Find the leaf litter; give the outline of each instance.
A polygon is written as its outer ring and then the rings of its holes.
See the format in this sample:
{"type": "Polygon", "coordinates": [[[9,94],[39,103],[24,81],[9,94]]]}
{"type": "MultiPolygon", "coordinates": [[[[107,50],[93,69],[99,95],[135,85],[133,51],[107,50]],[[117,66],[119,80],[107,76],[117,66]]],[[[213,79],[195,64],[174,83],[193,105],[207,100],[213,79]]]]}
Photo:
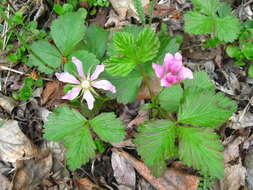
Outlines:
{"type": "MultiPolygon", "coordinates": [[[[41,130],[40,125],[47,120],[47,116],[51,109],[60,104],[65,103],[60,99],[63,95],[63,85],[56,81],[47,82],[40,98],[40,92],[35,98],[35,103],[27,104],[23,102],[19,104],[11,97],[10,92],[20,88],[14,79],[12,86],[7,83],[8,92],[0,95],[1,116],[3,120],[0,129],[0,157],[6,167],[10,164],[14,168],[14,172],[0,175],[1,189],[8,189],[12,185],[12,189],[32,189],[40,185],[52,189],[58,185],[61,189],[74,189],[76,183],[77,189],[112,189],[116,187],[120,189],[154,189],[186,189],[193,190],[198,188],[199,176],[194,175],[188,170],[183,170],[177,167],[169,166],[163,178],[159,179],[152,176],[144,164],[128,153],[135,148],[131,140],[132,136],[131,132],[135,130],[135,126],[149,119],[149,113],[140,109],[139,101],[131,105],[125,105],[123,110],[119,111],[130,129],[129,138],[119,143],[112,143],[113,146],[123,148],[126,152],[118,149],[113,149],[111,154],[98,156],[92,161],[96,163],[103,162],[103,167],[99,168],[92,164],[88,166],[87,172],[80,171],[71,173],[66,171],[64,149],[61,143],[54,143],[43,140],[42,147],[39,141],[34,141],[34,136],[41,136],[41,133],[34,134],[41,130]],[[38,125],[30,122],[30,118],[26,116],[34,111],[39,112],[30,117],[37,117],[38,125]],[[102,174],[101,170],[109,170],[108,175],[102,174]],[[36,128],[37,132],[33,131],[27,132],[29,128],[36,128]],[[71,178],[72,174],[79,178],[71,178]],[[14,119],[6,121],[5,118],[14,119]]],[[[204,49],[199,47],[202,37],[196,39],[191,36],[187,36],[182,48],[188,64],[195,68],[206,68],[215,83],[217,89],[236,99],[238,103],[238,110],[220,132],[225,146],[224,154],[225,170],[225,178],[219,181],[219,190],[237,190],[244,188],[253,189],[252,155],[252,140],[251,135],[253,122],[251,97],[252,93],[252,80],[239,67],[226,63],[227,59],[221,55],[219,49],[204,49]]],[[[113,8],[100,11],[104,8],[99,9],[97,17],[90,20],[91,23],[97,23],[106,27],[114,26],[113,30],[131,23],[133,19],[140,20],[131,0],[117,1],[110,0],[113,8]]],[[[155,7],[154,16],[168,23],[170,32],[182,32],[182,22],[181,13],[190,6],[188,1],[177,1],[173,3],[169,1],[160,1],[155,7]]],[[[35,12],[35,21],[46,15],[47,5],[42,1],[36,4],[31,4],[37,8],[35,12]]],[[[138,99],[145,101],[149,98],[146,87],[142,85],[140,89],[138,99]]],[[[244,16],[251,18],[252,14],[249,4],[245,7],[241,6],[237,9],[244,11],[244,16]]],[[[13,1],[16,8],[22,7],[22,2],[13,1]]],[[[156,89],[159,83],[151,81],[151,85],[156,89]]],[[[150,2],[143,0],[143,5],[147,8],[150,2]]],[[[19,78],[17,74],[11,74],[11,79],[19,78]]],[[[155,29],[159,31],[159,23],[155,29]]]]}

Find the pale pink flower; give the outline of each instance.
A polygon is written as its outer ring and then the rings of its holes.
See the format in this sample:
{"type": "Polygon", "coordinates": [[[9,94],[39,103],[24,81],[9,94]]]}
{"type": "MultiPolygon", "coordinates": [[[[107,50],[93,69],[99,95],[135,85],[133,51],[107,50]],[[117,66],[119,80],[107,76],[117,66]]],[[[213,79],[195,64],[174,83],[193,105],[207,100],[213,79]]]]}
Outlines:
{"type": "Polygon", "coordinates": [[[164,63],[163,65],[153,64],[152,66],[155,71],[156,76],[161,79],[161,86],[168,87],[172,86],[173,84],[178,83],[185,79],[191,79],[193,78],[193,74],[191,70],[188,68],[183,66],[182,61],[182,56],[180,53],[176,53],[174,57],[171,53],[167,53],[165,56],[164,63]]]}
{"type": "Polygon", "coordinates": [[[66,95],[61,98],[71,100],[75,99],[80,93],[80,91],[82,95],[82,99],[85,99],[87,103],[90,110],[93,109],[95,99],[92,93],[96,94],[95,90],[93,88],[101,89],[111,91],[112,93],[116,93],[116,88],[107,80],[102,79],[98,79],[99,75],[104,71],[104,65],[97,65],[94,72],[90,77],[89,73],[86,77],[83,71],[83,66],[82,62],[75,57],[72,57],[72,61],[75,65],[77,69],[79,75],[78,79],[74,76],[67,72],[59,73],[55,74],[58,80],[63,82],[66,83],[74,84],[74,87],[70,90],[68,91],[66,95]]]}

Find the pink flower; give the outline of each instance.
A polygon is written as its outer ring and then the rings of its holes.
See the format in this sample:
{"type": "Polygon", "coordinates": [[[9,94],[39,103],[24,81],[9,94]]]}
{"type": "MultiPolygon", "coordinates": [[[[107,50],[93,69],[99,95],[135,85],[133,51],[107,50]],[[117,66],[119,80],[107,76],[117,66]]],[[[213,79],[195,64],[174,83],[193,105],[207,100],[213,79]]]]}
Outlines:
{"type": "Polygon", "coordinates": [[[168,87],[169,87],[176,83],[180,82],[185,79],[191,79],[193,78],[193,74],[191,70],[188,68],[183,66],[182,61],[182,56],[180,53],[176,53],[174,57],[171,53],[167,53],[164,60],[164,64],[163,65],[153,64],[152,66],[155,71],[157,77],[161,79],[161,86],[168,87]]]}
{"type": "Polygon", "coordinates": [[[108,90],[112,92],[112,93],[116,93],[116,88],[107,80],[97,80],[99,76],[104,70],[104,65],[97,65],[94,72],[90,77],[89,73],[86,77],[83,71],[83,66],[82,62],[75,57],[72,57],[72,62],[76,65],[79,76],[78,79],[74,76],[67,72],[59,73],[55,74],[58,80],[63,82],[66,83],[74,84],[74,87],[70,90],[68,91],[66,95],[61,98],[71,100],[75,99],[80,93],[80,91],[83,96],[82,99],[85,99],[87,103],[90,110],[93,109],[95,99],[92,93],[96,94],[95,90],[92,88],[94,87],[98,89],[108,90]]]}

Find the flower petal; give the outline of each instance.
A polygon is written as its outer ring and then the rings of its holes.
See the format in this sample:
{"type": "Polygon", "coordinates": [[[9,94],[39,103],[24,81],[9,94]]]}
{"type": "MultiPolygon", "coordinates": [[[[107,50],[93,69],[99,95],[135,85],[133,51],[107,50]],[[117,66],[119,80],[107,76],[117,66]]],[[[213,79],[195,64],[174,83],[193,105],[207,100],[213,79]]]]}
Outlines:
{"type": "Polygon", "coordinates": [[[97,65],[95,70],[93,74],[92,74],[90,79],[93,80],[97,79],[99,76],[104,70],[104,66],[105,67],[102,63],[102,65],[97,65]]]}
{"type": "Polygon", "coordinates": [[[92,94],[89,90],[86,90],[83,95],[83,99],[85,99],[87,103],[89,109],[92,110],[94,106],[94,103],[95,99],[92,94]]]}
{"type": "Polygon", "coordinates": [[[57,73],[55,74],[58,80],[63,82],[66,83],[76,84],[80,84],[80,81],[77,80],[76,77],[67,72],[62,72],[64,73],[57,73]]]}
{"type": "Polygon", "coordinates": [[[177,52],[174,57],[175,60],[183,62],[182,61],[182,55],[178,52],[177,52]]]}
{"type": "Polygon", "coordinates": [[[96,81],[92,83],[92,86],[99,89],[108,90],[112,92],[112,93],[116,93],[116,89],[115,86],[113,86],[111,82],[107,80],[98,80],[100,81],[96,81]]]}
{"type": "Polygon", "coordinates": [[[156,64],[152,64],[152,67],[155,71],[155,73],[158,78],[162,78],[164,74],[164,66],[156,64]]]}
{"type": "Polygon", "coordinates": [[[161,86],[166,87],[170,87],[172,84],[167,81],[166,78],[162,78],[161,81],[161,86]]]}
{"type": "Polygon", "coordinates": [[[77,69],[79,76],[84,79],[86,78],[83,72],[83,64],[80,60],[75,57],[72,57],[72,61],[75,65],[77,69]]]}
{"type": "Polygon", "coordinates": [[[187,67],[183,67],[179,73],[178,74],[179,77],[182,78],[181,80],[188,78],[189,79],[193,79],[193,75],[192,71],[188,68],[187,67]]]}
{"type": "Polygon", "coordinates": [[[71,100],[75,99],[79,94],[81,90],[81,87],[75,87],[73,88],[67,92],[67,94],[62,97],[62,99],[66,99],[71,100]]]}

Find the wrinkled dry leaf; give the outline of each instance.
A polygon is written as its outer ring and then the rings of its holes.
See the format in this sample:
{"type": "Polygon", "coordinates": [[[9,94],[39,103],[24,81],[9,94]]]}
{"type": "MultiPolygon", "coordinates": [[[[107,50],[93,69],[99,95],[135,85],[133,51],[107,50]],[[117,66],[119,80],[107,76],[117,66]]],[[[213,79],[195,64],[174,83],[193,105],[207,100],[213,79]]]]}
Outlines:
{"type": "Polygon", "coordinates": [[[245,165],[247,172],[247,174],[246,179],[249,190],[253,190],[253,147],[251,147],[245,158],[245,165]]]}
{"type": "Polygon", "coordinates": [[[168,188],[169,186],[172,190],[174,188],[178,190],[197,190],[199,179],[198,181],[198,177],[190,174],[188,174],[179,170],[175,168],[171,168],[167,169],[163,177],[162,178],[166,183],[168,188]]]}
{"type": "Polygon", "coordinates": [[[145,121],[149,120],[150,116],[150,110],[139,110],[138,114],[128,125],[127,124],[128,128],[133,128],[131,127],[136,126],[140,124],[145,122],[145,121]]]}
{"type": "Polygon", "coordinates": [[[126,186],[134,188],[135,186],[136,180],[136,176],[134,168],[129,164],[125,158],[114,152],[113,151],[111,158],[111,162],[114,173],[114,176],[118,184],[122,185],[126,185],[126,186]]]}
{"type": "Polygon", "coordinates": [[[128,147],[135,147],[135,146],[132,141],[132,139],[127,139],[127,140],[116,143],[110,143],[115,147],[119,148],[128,147]]]}
{"type": "Polygon", "coordinates": [[[240,163],[236,165],[230,166],[231,165],[227,165],[225,168],[225,176],[221,181],[221,190],[239,190],[241,186],[244,186],[245,184],[246,169],[240,163]]]}
{"type": "Polygon", "coordinates": [[[191,190],[197,190],[198,184],[198,180],[197,176],[191,175],[178,170],[174,168],[170,168],[166,171],[164,176],[160,178],[155,178],[151,173],[148,167],[142,162],[138,160],[129,154],[123,151],[120,151],[116,149],[112,149],[113,152],[118,154],[126,159],[126,161],[134,167],[140,175],[144,177],[154,188],[161,190],[176,190],[174,189],[181,190],[186,190],[184,189],[191,190]]]}
{"type": "Polygon", "coordinates": [[[9,180],[4,176],[0,173],[0,190],[10,190],[11,184],[9,180]]]}
{"type": "Polygon", "coordinates": [[[45,153],[42,153],[32,158],[28,159],[19,160],[16,162],[17,168],[16,166],[16,171],[12,182],[13,190],[19,189],[20,190],[27,189],[32,189],[36,186],[42,183],[43,179],[49,176],[49,173],[51,169],[52,165],[52,158],[51,154],[49,152],[45,153]]]}
{"type": "Polygon", "coordinates": [[[56,80],[51,82],[46,83],[45,89],[44,90],[42,94],[41,104],[43,105],[49,102],[50,101],[54,101],[58,99],[62,99],[61,98],[64,94],[63,90],[64,88],[64,84],[56,80]]]}
{"type": "Polygon", "coordinates": [[[227,163],[234,160],[238,158],[240,153],[239,150],[239,145],[244,142],[246,138],[244,137],[238,136],[240,137],[238,137],[231,142],[229,142],[227,146],[225,148],[223,153],[224,157],[224,162],[227,163]]]}
{"type": "Polygon", "coordinates": [[[142,178],[138,180],[138,190],[154,190],[154,188],[144,179],[142,178]]]}
{"type": "Polygon", "coordinates": [[[87,178],[79,178],[81,179],[76,179],[74,180],[77,186],[78,190],[89,190],[100,189],[99,187],[98,189],[96,184],[95,184],[87,178]]]}
{"type": "Polygon", "coordinates": [[[229,125],[228,126],[233,129],[240,129],[248,127],[253,126],[253,114],[248,111],[244,112],[245,111],[238,111],[238,113],[234,114],[233,115],[230,119],[229,125]]]}
{"type": "MultiPolygon", "coordinates": [[[[112,6],[118,15],[120,21],[122,21],[126,19],[126,17],[133,17],[139,20],[138,15],[133,3],[133,0],[110,0],[110,2],[112,6]]],[[[148,3],[149,5],[149,0],[141,0],[143,7],[145,7],[148,3]]]]}
{"type": "Polygon", "coordinates": [[[9,97],[5,96],[1,94],[0,95],[0,107],[2,107],[7,113],[11,114],[13,109],[17,106],[17,102],[13,99],[9,97]]]}
{"type": "Polygon", "coordinates": [[[0,127],[0,140],[1,138],[0,145],[0,156],[2,160],[9,162],[16,162],[16,160],[21,159],[25,157],[30,157],[36,154],[38,150],[37,149],[32,143],[23,133],[20,129],[18,125],[18,122],[14,120],[9,120],[11,121],[6,121],[2,127],[0,127]]]}
{"type": "Polygon", "coordinates": [[[37,185],[41,184],[43,180],[49,176],[52,166],[53,162],[52,161],[52,157],[51,153],[47,152],[44,152],[30,159],[23,160],[19,160],[16,162],[17,168],[16,167],[16,172],[13,179],[12,184],[13,185],[12,190],[31,190],[37,186],[37,185]]]}

